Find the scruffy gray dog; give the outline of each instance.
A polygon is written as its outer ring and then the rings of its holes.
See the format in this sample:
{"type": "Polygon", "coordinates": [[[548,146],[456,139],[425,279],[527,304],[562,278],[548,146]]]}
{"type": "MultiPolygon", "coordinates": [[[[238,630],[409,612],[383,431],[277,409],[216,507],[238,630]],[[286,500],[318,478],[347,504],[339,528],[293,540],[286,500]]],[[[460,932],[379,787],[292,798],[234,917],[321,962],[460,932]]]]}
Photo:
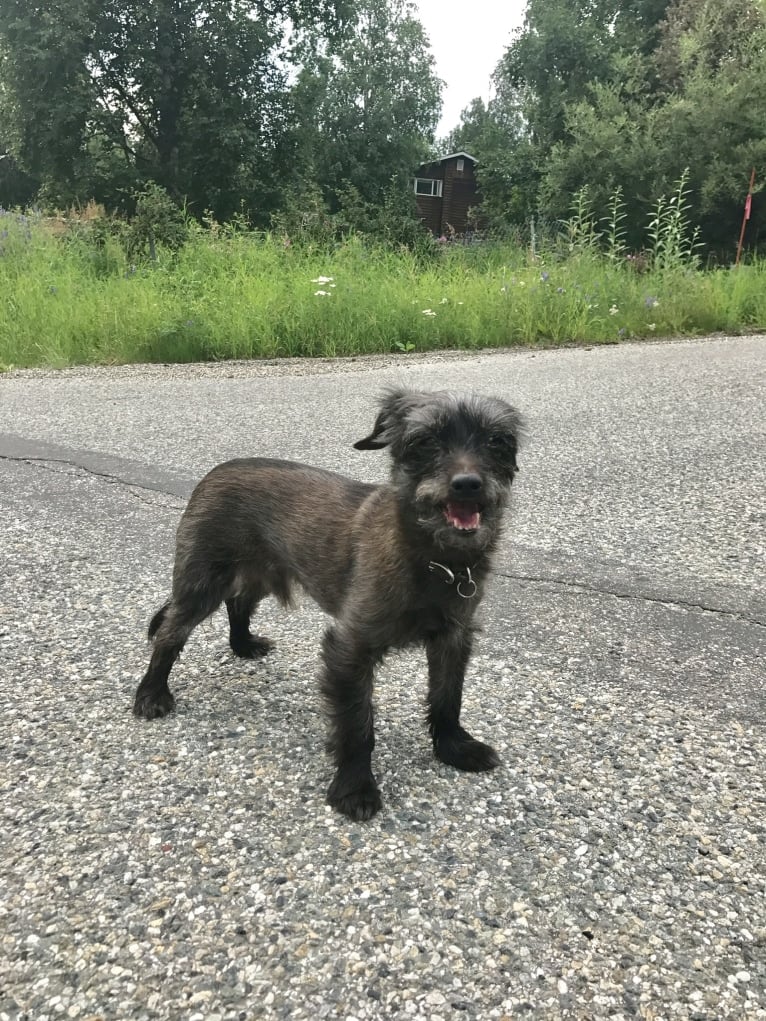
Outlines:
{"type": "Polygon", "coordinates": [[[215,468],[197,485],[179,524],[171,599],[154,615],[148,630],[155,643],[149,667],[135,694],[134,713],[147,719],[164,716],[175,707],[168,685],[169,672],[193,629],[225,601],[229,617],[231,649],[240,657],[259,658],[272,648],[268,639],[250,633],[250,619],[258,603],[270,593],[288,605],[293,585],[300,584],[335,621],[324,636],[321,686],[330,715],[330,746],[337,768],[328,793],[328,802],[351,819],[366,820],[379,810],[382,799],[370,765],[374,742],[373,669],[389,649],[424,643],[429,671],[427,719],[436,756],[445,763],[469,771],[489,770],[499,763],[493,748],[473,738],[460,724],[462,689],[474,631],[473,620],[501,531],[502,517],[515,472],[520,420],[516,411],[501,399],[392,389],[383,396],[372,433],[354,446],[365,451],[388,447],[393,462],[390,483],[376,487],[324,470],[286,461],[260,458],[232,460],[215,468]]]}

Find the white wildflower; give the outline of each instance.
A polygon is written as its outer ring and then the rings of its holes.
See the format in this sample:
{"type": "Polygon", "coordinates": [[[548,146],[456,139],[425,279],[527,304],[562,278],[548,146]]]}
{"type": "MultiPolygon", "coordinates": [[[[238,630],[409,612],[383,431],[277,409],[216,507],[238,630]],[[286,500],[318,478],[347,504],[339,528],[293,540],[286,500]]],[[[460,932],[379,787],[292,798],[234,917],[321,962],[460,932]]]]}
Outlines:
{"type": "Polygon", "coordinates": [[[331,292],[320,289],[314,292],[315,297],[316,296],[331,296],[331,292]]]}
{"type": "Polygon", "coordinates": [[[332,282],[335,279],[332,277],[324,276],[320,276],[311,280],[312,283],[316,283],[324,285],[332,282]]]}
{"type": "Polygon", "coordinates": [[[616,315],[619,311],[618,307],[616,305],[612,305],[609,310],[609,314],[613,316],[616,315]]]}
{"type": "Polygon", "coordinates": [[[426,309],[422,310],[422,314],[426,316],[432,317],[436,316],[437,313],[432,310],[429,308],[430,309],[426,309]]]}

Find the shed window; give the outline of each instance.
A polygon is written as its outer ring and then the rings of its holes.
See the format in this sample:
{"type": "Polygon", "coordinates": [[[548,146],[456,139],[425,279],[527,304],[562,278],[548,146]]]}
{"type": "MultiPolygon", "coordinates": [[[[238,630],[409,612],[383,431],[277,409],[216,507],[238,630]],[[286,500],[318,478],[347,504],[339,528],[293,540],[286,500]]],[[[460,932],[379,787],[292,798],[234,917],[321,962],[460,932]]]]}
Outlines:
{"type": "Polygon", "coordinates": [[[458,160],[457,158],[457,164],[456,166],[457,172],[462,173],[464,170],[464,160],[463,158],[459,158],[458,160]]]}
{"type": "Polygon", "coordinates": [[[442,180],[416,178],[414,184],[414,190],[416,195],[423,196],[442,197],[442,180]]]}

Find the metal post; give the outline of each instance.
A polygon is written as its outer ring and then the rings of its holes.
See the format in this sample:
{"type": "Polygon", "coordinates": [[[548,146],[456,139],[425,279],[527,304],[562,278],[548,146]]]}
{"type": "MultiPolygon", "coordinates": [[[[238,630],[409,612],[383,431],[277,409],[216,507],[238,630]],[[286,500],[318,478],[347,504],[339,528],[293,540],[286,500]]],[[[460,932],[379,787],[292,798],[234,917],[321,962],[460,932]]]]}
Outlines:
{"type": "Polygon", "coordinates": [[[755,166],[752,169],[748,193],[746,199],[744,212],[736,256],[735,267],[739,265],[745,232],[746,223],[750,216],[753,189],[755,180],[755,166]]]}

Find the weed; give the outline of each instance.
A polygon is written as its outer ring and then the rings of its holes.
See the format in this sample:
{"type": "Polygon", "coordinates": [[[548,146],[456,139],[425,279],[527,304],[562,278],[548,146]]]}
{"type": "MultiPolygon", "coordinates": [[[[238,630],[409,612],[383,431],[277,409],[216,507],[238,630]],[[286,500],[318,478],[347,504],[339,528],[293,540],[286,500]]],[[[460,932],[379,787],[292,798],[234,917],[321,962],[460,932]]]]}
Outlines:
{"type": "Polygon", "coordinates": [[[675,193],[668,199],[663,196],[658,199],[654,210],[650,215],[650,221],[648,231],[653,268],[657,271],[668,273],[689,268],[696,269],[699,263],[698,251],[701,246],[698,239],[700,228],[691,228],[689,217],[690,204],[688,200],[689,190],[687,186],[689,172],[686,168],[677,183],[675,193]]]}
{"type": "Polygon", "coordinates": [[[285,244],[284,234],[255,234],[241,227],[194,227],[183,244],[155,235],[153,259],[148,245],[128,258],[120,224],[102,217],[52,232],[39,217],[0,212],[0,366],[20,366],[298,356],[322,356],[543,344],[614,343],[622,339],[711,331],[766,328],[766,263],[703,272],[694,268],[695,237],[688,224],[682,183],[673,202],[663,203],[654,219],[651,251],[640,271],[624,253],[621,230],[621,198],[616,195],[605,223],[597,224],[583,194],[565,235],[572,250],[564,259],[551,239],[530,262],[525,238],[471,246],[447,244],[435,259],[362,241],[356,234],[324,246],[311,242],[285,244]]]}
{"type": "Polygon", "coordinates": [[[613,262],[624,260],[627,252],[625,237],[624,222],[627,216],[621,188],[619,187],[614,191],[609,204],[609,215],[605,221],[605,228],[602,235],[606,243],[606,257],[613,262]]]}
{"type": "Polygon", "coordinates": [[[587,184],[575,193],[571,218],[563,223],[564,235],[570,254],[576,254],[592,253],[598,250],[602,237],[602,232],[598,229],[587,184]]]}

